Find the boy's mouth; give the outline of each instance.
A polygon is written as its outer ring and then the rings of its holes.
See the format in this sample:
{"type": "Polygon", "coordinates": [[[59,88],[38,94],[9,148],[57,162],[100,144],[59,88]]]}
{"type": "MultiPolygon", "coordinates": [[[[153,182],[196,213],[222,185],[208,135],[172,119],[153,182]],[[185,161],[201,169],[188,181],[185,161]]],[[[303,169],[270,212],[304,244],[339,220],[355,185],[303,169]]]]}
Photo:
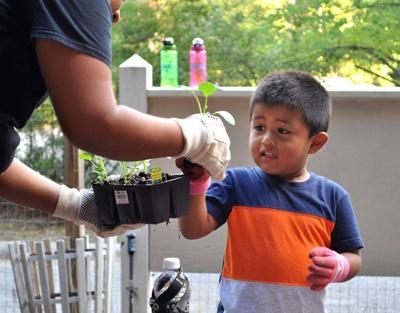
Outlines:
{"type": "Polygon", "coordinates": [[[274,153],[270,152],[263,151],[261,154],[264,158],[269,159],[277,159],[277,157],[274,153]]]}

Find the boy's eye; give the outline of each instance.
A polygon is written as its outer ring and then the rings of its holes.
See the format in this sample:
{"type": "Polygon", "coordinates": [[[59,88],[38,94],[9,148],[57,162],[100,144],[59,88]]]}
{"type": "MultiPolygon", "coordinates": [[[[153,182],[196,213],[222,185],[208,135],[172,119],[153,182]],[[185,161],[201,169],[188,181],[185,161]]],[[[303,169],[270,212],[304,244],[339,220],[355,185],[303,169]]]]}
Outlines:
{"type": "Polygon", "coordinates": [[[279,128],[278,131],[280,134],[289,134],[290,133],[287,129],[281,128],[279,128]]]}
{"type": "Polygon", "coordinates": [[[263,131],[264,130],[264,126],[260,125],[255,125],[254,128],[256,131],[263,131]]]}

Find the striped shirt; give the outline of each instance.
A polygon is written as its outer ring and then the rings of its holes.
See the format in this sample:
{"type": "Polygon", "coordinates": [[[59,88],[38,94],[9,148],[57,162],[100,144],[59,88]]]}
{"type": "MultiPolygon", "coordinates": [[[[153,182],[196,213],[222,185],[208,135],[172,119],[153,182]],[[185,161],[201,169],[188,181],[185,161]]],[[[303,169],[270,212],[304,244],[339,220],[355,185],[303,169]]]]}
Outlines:
{"type": "Polygon", "coordinates": [[[311,249],[317,246],[328,247],[338,252],[359,250],[363,245],[356,219],[348,193],[337,183],[312,173],[307,181],[299,183],[286,182],[275,176],[268,175],[258,168],[237,168],[228,170],[226,178],[221,182],[214,182],[207,192],[207,205],[209,213],[215,218],[219,226],[227,222],[228,226],[228,233],[220,286],[220,294],[221,302],[227,313],[258,312],[287,313],[324,313],[324,291],[312,291],[306,278],[311,261],[308,256],[311,249]]]}

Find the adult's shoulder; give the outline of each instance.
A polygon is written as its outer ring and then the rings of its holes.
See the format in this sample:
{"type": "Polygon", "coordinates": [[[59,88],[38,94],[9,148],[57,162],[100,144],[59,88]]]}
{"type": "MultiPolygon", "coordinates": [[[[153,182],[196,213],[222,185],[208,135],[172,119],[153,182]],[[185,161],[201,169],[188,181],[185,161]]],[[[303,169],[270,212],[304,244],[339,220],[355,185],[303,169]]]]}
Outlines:
{"type": "Polygon", "coordinates": [[[70,48],[97,58],[104,62],[111,68],[111,37],[112,15],[111,8],[109,2],[104,0],[82,1],[65,1],[43,0],[35,0],[32,10],[32,28],[31,37],[35,39],[47,39],[56,41],[70,48]]]}

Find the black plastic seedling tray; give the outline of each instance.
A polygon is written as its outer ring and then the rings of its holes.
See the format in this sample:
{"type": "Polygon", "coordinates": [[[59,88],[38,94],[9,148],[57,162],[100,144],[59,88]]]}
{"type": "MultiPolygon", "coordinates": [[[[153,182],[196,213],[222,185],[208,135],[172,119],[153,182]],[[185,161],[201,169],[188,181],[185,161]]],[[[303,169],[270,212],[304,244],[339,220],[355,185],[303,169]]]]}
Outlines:
{"type": "Polygon", "coordinates": [[[167,180],[162,182],[149,184],[118,185],[110,185],[92,184],[96,202],[100,217],[105,225],[128,224],[144,223],[145,224],[156,224],[167,221],[171,218],[177,218],[187,214],[189,199],[189,177],[182,175],[173,175],[167,180]]]}

